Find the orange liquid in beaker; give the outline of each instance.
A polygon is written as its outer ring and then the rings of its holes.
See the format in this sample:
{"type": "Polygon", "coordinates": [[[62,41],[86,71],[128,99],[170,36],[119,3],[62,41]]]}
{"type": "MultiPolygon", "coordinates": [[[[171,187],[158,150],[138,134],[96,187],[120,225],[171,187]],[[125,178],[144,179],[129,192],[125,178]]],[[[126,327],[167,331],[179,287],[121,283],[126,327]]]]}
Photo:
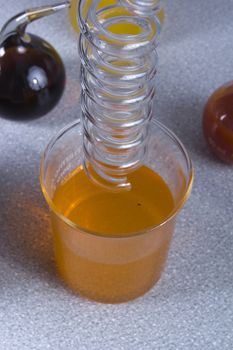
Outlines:
{"type": "Polygon", "coordinates": [[[165,262],[173,229],[172,225],[159,228],[156,232],[150,229],[164,222],[174,209],[174,203],[172,195],[168,187],[162,178],[148,167],[144,166],[128,176],[132,186],[131,191],[112,192],[97,186],[89,180],[81,167],[71,173],[65,181],[57,188],[53,200],[58,212],[78,226],[72,229],[64,221],[53,214],[53,222],[55,238],[55,251],[58,268],[65,281],[77,292],[90,298],[105,302],[118,302],[132,299],[146,292],[159,278],[165,262]],[[139,231],[151,231],[144,234],[136,235],[139,231]],[[83,229],[96,234],[85,233],[80,230],[83,229]]]}

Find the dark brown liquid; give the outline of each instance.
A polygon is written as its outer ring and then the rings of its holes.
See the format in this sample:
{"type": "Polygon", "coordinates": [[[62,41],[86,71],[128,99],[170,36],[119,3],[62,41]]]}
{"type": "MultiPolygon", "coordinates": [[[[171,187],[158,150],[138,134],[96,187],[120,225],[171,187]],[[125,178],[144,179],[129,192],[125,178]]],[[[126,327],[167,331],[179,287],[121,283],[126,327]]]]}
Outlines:
{"type": "Polygon", "coordinates": [[[20,119],[35,118],[43,115],[47,113],[56,105],[63,93],[65,82],[65,73],[64,66],[60,57],[53,47],[47,42],[37,36],[30,34],[26,34],[25,39],[16,34],[7,38],[0,46],[0,113],[4,116],[16,119],[20,119]]]}
{"type": "Polygon", "coordinates": [[[203,128],[205,137],[213,152],[222,160],[228,163],[233,164],[233,81],[221,87],[217,90],[214,93],[210,98],[207,103],[204,111],[203,122],[203,128]]]}

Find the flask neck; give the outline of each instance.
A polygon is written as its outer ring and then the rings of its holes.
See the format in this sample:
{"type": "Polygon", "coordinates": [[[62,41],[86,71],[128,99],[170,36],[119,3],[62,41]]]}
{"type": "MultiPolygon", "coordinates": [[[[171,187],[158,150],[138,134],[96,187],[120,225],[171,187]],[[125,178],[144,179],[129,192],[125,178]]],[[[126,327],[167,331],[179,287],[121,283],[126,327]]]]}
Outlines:
{"type": "Polygon", "coordinates": [[[63,1],[63,2],[53,5],[45,6],[26,10],[16,15],[7,21],[3,26],[0,32],[0,44],[8,37],[12,35],[18,34],[18,35],[23,37],[25,33],[27,26],[32,22],[44,17],[46,17],[57,12],[62,10],[68,8],[70,5],[69,1],[63,1]]]}

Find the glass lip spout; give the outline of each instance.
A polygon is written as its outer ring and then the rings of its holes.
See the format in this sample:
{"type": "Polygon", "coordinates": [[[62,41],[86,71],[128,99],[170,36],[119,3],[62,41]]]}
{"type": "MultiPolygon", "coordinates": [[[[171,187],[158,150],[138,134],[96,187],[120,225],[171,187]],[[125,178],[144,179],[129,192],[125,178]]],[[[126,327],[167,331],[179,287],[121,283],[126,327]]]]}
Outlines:
{"type": "Polygon", "coordinates": [[[11,18],[5,23],[0,31],[0,44],[8,37],[14,34],[18,34],[19,36],[23,36],[28,25],[29,24],[34,21],[39,19],[56,13],[69,7],[70,5],[70,1],[65,1],[52,5],[50,5],[28,9],[16,15],[11,18]]]}

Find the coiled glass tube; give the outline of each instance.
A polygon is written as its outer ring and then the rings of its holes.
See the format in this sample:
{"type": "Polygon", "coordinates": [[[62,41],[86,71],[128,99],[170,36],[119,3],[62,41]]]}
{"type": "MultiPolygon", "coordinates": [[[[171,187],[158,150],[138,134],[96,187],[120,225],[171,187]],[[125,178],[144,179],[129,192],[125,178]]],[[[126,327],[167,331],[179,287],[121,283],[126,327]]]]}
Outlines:
{"type": "Polygon", "coordinates": [[[130,189],[130,184],[127,179],[128,174],[140,167],[146,154],[147,146],[147,137],[149,125],[152,115],[155,92],[155,79],[157,63],[157,55],[156,50],[160,29],[160,22],[156,15],[158,8],[158,1],[119,0],[116,4],[99,9],[100,0],[93,0],[87,10],[86,0],[80,0],[79,7],[79,22],[81,33],[79,41],[79,49],[81,60],[81,82],[82,92],[81,97],[83,132],[83,151],[84,156],[83,165],[89,177],[97,183],[113,190],[118,190],[123,188],[130,189]],[[118,29],[124,25],[124,34],[118,29]]]}

